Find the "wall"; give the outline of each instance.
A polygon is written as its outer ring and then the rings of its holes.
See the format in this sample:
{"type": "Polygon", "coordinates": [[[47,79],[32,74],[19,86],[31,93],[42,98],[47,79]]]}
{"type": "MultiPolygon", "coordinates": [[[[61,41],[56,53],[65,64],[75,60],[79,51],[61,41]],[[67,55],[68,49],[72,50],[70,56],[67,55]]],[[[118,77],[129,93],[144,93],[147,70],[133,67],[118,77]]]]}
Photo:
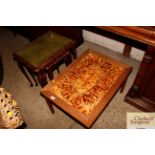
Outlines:
{"type": "MultiPolygon", "coordinates": [[[[97,44],[101,46],[103,46],[116,52],[122,53],[124,48],[124,44],[120,42],[110,39],[101,35],[96,34],[85,30],[83,30],[83,36],[84,40],[97,44]]],[[[131,58],[133,58],[139,61],[141,61],[143,57],[144,53],[145,52],[136,48],[132,47],[131,54],[131,58]]]]}

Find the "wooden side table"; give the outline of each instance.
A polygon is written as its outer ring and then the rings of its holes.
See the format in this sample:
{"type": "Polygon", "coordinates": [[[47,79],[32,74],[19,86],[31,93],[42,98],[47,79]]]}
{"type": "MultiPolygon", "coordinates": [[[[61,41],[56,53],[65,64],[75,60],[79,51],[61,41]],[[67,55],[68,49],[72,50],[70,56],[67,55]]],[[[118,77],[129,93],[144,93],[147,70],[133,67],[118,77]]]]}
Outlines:
{"type": "Polygon", "coordinates": [[[54,113],[54,110],[52,106],[52,103],[70,115],[82,124],[88,128],[92,126],[92,125],[99,116],[103,110],[108,104],[112,98],[118,90],[120,88],[124,87],[125,81],[127,80],[128,76],[132,70],[132,67],[128,65],[101,54],[90,49],[86,51],[70,65],[53,80],[48,83],[43,89],[42,87],[41,94],[44,96],[51,111],[54,113]]]}
{"type": "Polygon", "coordinates": [[[17,52],[13,53],[14,60],[17,61],[18,66],[30,83],[31,87],[33,84],[27,73],[28,72],[29,72],[33,79],[36,85],[38,84],[37,81],[38,79],[38,81],[42,87],[46,85],[47,83],[47,73],[51,80],[52,76],[53,77],[52,72],[54,67],[57,67],[60,63],[64,61],[67,65],[72,62],[72,57],[76,58],[75,44],[76,42],[75,41],[63,36],[53,32],[49,31],[49,32],[41,36],[32,42],[27,46],[17,52]],[[36,79],[35,77],[37,77],[37,80],[36,79]]]}

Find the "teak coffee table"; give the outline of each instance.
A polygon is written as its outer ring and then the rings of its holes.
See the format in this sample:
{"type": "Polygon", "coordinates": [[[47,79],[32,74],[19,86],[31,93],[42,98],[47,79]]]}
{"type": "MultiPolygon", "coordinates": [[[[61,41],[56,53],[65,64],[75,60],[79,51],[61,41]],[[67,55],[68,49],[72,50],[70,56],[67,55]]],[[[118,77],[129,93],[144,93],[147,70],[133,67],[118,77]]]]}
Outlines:
{"type": "Polygon", "coordinates": [[[42,87],[46,85],[47,83],[47,73],[50,79],[54,78],[53,77],[53,70],[61,63],[59,62],[65,61],[66,65],[67,65],[72,62],[72,57],[76,58],[75,44],[76,42],[75,41],[71,39],[53,32],[49,31],[36,39],[27,46],[18,51],[13,54],[14,60],[17,61],[18,66],[30,83],[31,87],[33,84],[31,80],[27,74],[27,72],[29,72],[37,86],[37,81],[34,76],[37,76],[38,81],[42,87]]]}
{"type": "Polygon", "coordinates": [[[45,98],[52,112],[54,112],[52,105],[52,103],[57,106],[71,116],[77,120],[86,127],[90,128],[95,121],[109,102],[118,90],[119,88],[123,87],[126,80],[129,74],[133,68],[128,65],[101,54],[90,49],[88,49],[78,58],[72,63],[62,72],[53,80],[48,83],[43,89],[42,87],[41,93],[45,98]]]}

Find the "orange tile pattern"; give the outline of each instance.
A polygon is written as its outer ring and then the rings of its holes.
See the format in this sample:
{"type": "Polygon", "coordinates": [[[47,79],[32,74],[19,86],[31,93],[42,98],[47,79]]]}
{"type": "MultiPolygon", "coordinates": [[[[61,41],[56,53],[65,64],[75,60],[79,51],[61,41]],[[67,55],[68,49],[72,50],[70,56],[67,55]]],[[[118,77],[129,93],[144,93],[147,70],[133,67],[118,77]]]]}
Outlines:
{"type": "Polygon", "coordinates": [[[108,92],[112,85],[113,85],[124,70],[121,66],[115,64],[109,60],[106,59],[94,53],[90,53],[85,57],[75,66],[71,68],[67,74],[64,74],[63,78],[55,81],[55,85],[51,88],[51,92],[70,105],[76,108],[81,112],[87,115],[88,115],[92,112],[94,108],[99,102],[108,92]]]}

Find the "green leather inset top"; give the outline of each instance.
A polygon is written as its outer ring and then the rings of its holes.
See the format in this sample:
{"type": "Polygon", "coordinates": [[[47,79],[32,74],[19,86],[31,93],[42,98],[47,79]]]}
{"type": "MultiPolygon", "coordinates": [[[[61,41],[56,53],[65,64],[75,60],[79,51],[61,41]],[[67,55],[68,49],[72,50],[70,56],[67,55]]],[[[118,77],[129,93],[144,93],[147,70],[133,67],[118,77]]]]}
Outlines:
{"type": "Polygon", "coordinates": [[[38,38],[29,45],[29,46],[22,50],[18,52],[18,55],[24,59],[25,60],[32,65],[36,67],[44,62],[56,52],[60,50],[65,47],[65,46],[73,41],[74,40],[72,40],[68,38],[53,32],[49,32],[45,34],[38,38]]]}

